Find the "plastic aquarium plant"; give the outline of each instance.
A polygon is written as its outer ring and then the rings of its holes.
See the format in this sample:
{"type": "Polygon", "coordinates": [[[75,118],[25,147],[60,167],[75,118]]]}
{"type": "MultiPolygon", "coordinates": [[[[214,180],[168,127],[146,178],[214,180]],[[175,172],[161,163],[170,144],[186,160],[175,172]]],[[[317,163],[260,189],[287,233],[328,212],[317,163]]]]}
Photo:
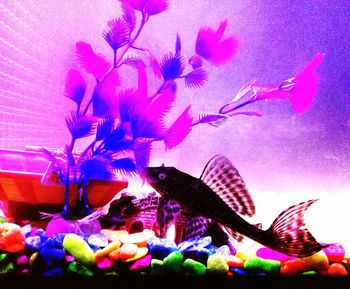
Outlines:
{"type": "Polygon", "coordinates": [[[161,140],[169,150],[181,143],[194,127],[202,123],[218,127],[236,115],[261,116],[259,112],[242,109],[248,105],[260,100],[285,98],[290,100],[293,108],[298,114],[306,111],[310,106],[318,88],[318,78],[316,70],[323,60],[323,54],[317,54],[307,67],[293,77],[276,86],[257,84],[256,80],[243,87],[232,100],[226,103],[216,112],[200,113],[197,119],[193,121],[189,105],[170,126],[165,126],[165,120],[174,103],[177,93],[177,81],[184,81],[188,88],[200,88],[208,79],[208,65],[220,66],[232,59],[238,47],[238,40],[233,36],[224,37],[227,21],[221,22],[217,30],[205,26],[199,30],[196,41],[194,54],[186,61],[181,49],[182,44],[178,34],[174,51],[160,57],[144,47],[137,40],[143,29],[151,17],[166,10],[169,2],[165,0],[121,0],[122,15],[108,22],[102,36],[112,50],[113,62],[95,52],[90,44],[81,41],[76,43],[76,59],[81,69],[69,69],[66,79],[65,95],[76,103],[76,108],[66,119],[67,126],[71,134],[71,139],[62,154],[58,155],[43,149],[52,162],[59,179],[66,186],[64,206],[61,214],[65,218],[69,218],[71,214],[68,202],[70,185],[75,183],[81,192],[79,200],[82,216],[87,216],[93,212],[88,203],[87,189],[91,179],[114,180],[117,170],[129,176],[138,174],[149,164],[152,142],[161,140]],[[131,73],[137,73],[137,83],[134,88],[122,89],[119,75],[122,67],[127,67],[131,73]],[[79,155],[73,153],[76,141],[87,137],[93,139],[79,155]],[[148,88],[148,73],[152,73],[159,81],[159,88],[151,92],[148,88]],[[87,82],[81,71],[93,76],[93,82],[87,82]],[[89,93],[88,86],[93,86],[92,93],[89,93]]]}

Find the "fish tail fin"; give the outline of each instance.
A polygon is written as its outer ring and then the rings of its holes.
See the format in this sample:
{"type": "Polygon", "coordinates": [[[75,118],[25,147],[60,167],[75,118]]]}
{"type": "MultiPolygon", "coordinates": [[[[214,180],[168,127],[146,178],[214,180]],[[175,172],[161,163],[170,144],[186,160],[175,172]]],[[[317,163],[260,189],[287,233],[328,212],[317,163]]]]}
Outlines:
{"type": "Polygon", "coordinates": [[[275,219],[270,227],[266,232],[266,240],[265,244],[270,247],[286,254],[290,256],[301,257],[309,256],[319,251],[325,247],[318,243],[316,240],[305,226],[304,213],[318,199],[314,199],[291,206],[285,210],[275,219]]]}

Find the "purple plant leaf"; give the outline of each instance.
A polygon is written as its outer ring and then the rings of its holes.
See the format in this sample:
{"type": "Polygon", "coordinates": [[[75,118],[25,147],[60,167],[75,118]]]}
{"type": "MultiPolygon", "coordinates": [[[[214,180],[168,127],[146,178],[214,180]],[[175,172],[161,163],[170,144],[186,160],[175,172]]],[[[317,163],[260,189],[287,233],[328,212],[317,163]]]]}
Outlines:
{"type": "Polygon", "coordinates": [[[65,83],[65,88],[64,92],[65,96],[71,99],[75,102],[76,102],[79,107],[84,97],[86,86],[86,82],[78,71],[74,69],[70,69],[68,72],[65,83]]]}
{"type": "Polygon", "coordinates": [[[175,46],[175,52],[176,54],[181,52],[181,40],[179,34],[177,34],[175,46]]]}
{"type": "Polygon", "coordinates": [[[104,147],[106,149],[112,151],[122,151],[130,148],[132,141],[127,139],[126,138],[126,130],[124,126],[119,125],[115,128],[108,134],[105,136],[104,147]]]}
{"type": "Polygon", "coordinates": [[[108,135],[112,133],[114,127],[115,119],[113,118],[102,118],[104,119],[100,120],[97,126],[96,135],[96,141],[100,141],[106,138],[108,135]]]}
{"type": "Polygon", "coordinates": [[[164,80],[168,80],[175,79],[179,77],[180,77],[184,70],[185,66],[184,61],[180,53],[176,53],[174,56],[171,52],[167,54],[162,58],[160,65],[161,70],[164,80]]]}
{"type": "Polygon", "coordinates": [[[163,124],[158,122],[152,117],[150,117],[146,114],[141,113],[139,114],[134,114],[131,118],[130,124],[131,124],[132,133],[135,139],[136,138],[157,138],[161,135],[163,134],[164,128],[163,124]]]}
{"type": "Polygon", "coordinates": [[[128,4],[135,9],[145,13],[149,15],[154,15],[160,13],[164,11],[168,8],[168,0],[118,0],[123,3],[127,3],[128,4]]]}
{"type": "Polygon", "coordinates": [[[111,164],[112,160],[105,156],[96,155],[91,157],[84,160],[80,163],[79,169],[84,178],[87,182],[93,179],[94,180],[106,180],[106,181],[115,179],[115,175],[112,168],[111,164]]]}
{"type": "Polygon", "coordinates": [[[206,123],[213,126],[218,127],[225,123],[230,116],[229,116],[225,114],[204,113],[201,113],[197,122],[198,123],[206,123]]]}
{"type": "Polygon", "coordinates": [[[253,80],[246,84],[242,87],[239,90],[235,96],[231,101],[231,103],[237,102],[238,101],[245,97],[251,93],[254,93],[253,86],[256,82],[256,79],[253,80]]]}
{"type": "Polygon", "coordinates": [[[105,58],[99,55],[95,54],[90,45],[84,42],[81,41],[76,43],[76,54],[77,60],[82,67],[89,73],[93,74],[97,80],[98,79],[99,79],[106,74],[110,67],[110,65],[106,60],[105,58]]]}
{"type": "Polygon", "coordinates": [[[70,118],[68,115],[66,118],[66,123],[69,130],[73,138],[77,139],[80,138],[86,137],[91,135],[94,134],[96,127],[96,120],[94,117],[88,116],[83,116],[77,117],[76,113],[72,112],[70,118]]]}
{"type": "Polygon", "coordinates": [[[149,165],[151,152],[151,143],[149,142],[141,142],[137,144],[136,143],[134,150],[134,156],[136,164],[137,171],[141,173],[144,169],[146,167],[149,165]]]}
{"type": "Polygon", "coordinates": [[[219,27],[217,31],[215,31],[211,28],[205,27],[201,28],[197,35],[196,46],[196,53],[204,58],[213,64],[218,66],[223,64],[230,60],[236,52],[239,44],[238,40],[233,36],[231,36],[225,39],[221,39],[226,28],[227,24],[227,20],[221,22],[219,27]]]}
{"type": "Polygon", "coordinates": [[[125,2],[121,4],[121,7],[123,14],[122,16],[124,20],[129,26],[130,32],[131,32],[135,29],[136,25],[136,18],[134,9],[127,3],[125,2]]]}
{"type": "Polygon", "coordinates": [[[131,118],[131,117],[135,112],[139,110],[139,106],[137,101],[136,92],[132,89],[128,89],[119,93],[118,97],[119,101],[119,114],[122,122],[130,122],[131,118]]]}
{"type": "Polygon", "coordinates": [[[190,106],[188,106],[185,110],[167,131],[164,138],[164,142],[167,149],[170,149],[174,147],[183,141],[186,136],[190,133],[192,125],[192,118],[189,113],[190,106]]]}
{"type": "Polygon", "coordinates": [[[111,90],[104,89],[100,86],[99,86],[95,88],[93,95],[93,115],[97,117],[102,117],[115,118],[119,116],[119,109],[118,111],[119,103],[118,98],[115,91],[111,90]]]}
{"type": "Polygon", "coordinates": [[[241,112],[235,112],[230,114],[231,118],[233,116],[240,115],[253,116],[260,117],[264,116],[259,112],[251,111],[243,111],[241,112]]]}
{"type": "Polygon", "coordinates": [[[122,18],[118,18],[110,21],[108,21],[107,26],[103,31],[103,37],[111,47],[114,51],[125,45],[129,42],[130,38],[130,28],[128,23],[122,18]]]}
{"type": "Polygon", "coordinates": [[[162,73],[160,65],[157,60],[156,57],[151,54],[150,55],[150,65],[152,70],[154,74],[157,78],[161,78],[162,77],[162,73]]]}
{"type": "Polygon", "coordinates": [[[185,85],[192,88],[197,88],[203,86],[208,79],[208,74],[206,70],[202,68],[199,68],[195,69],[191,72],[185,76],[185,85]]]}
{"type": "Polygon", "coordinates": [[[191,65],[193,69],[196,69],[202,67],[203,63],[201,56],[195,53],[189,60],[190,61],[188,61],[190,65],[191,65]]]}
{"type": "Polygon", "coordinates": [[[137,171],[135,161],[131,158],[125,157],[127,158],[121,158],[113,160],[111,163],[113,170],[117,171],[125,175],[130,176],[134,175],[137,171]]]}

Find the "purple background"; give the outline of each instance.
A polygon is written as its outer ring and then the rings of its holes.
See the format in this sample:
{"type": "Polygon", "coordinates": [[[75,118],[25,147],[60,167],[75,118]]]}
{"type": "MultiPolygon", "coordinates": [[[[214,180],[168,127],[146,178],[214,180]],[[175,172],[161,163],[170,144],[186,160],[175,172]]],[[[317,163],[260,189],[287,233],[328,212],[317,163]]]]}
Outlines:
{"type": "MultiPolygon", "coordinates": [[[[327,198],[337,196],[348,201],[350,155],[349,138],[350,134],[349,101],[350,75],[349,47],[350,39],[350,5],[348,1],[233,1],[229,0],[215,1],[174,0],[167,11],[150,19],[137,43],[141,44],[160,56],[173,49],[177,31],[181,37],[185,58],[192,56],[197,31],[202,26],[218,27],[221,20],[226,18],[230,21],[226,33],[236,35],[240,41],[240,51],[229,64],[221,68],[212,67],[209,81],[204,88],[196,90],[187,89],[181,83],[174,114],[178,113],[188,104],[192,103],[191,112],[195,118],[199,111],[215,111],[232,98],[241,86],[255,77],[262,83],[276,84],[292,76],[306,64],[318,52],[325,52],[326,59],[319,69],[321,83],[318,95],[311,109],[303,115],[296,115],[286,100],[253,104],[253,108],[262,112],[265,117],[259,118],[240,116],[218,129],[203,125],[195,127],[191,134],[180,146],[169,152],[164,152],[160,147],[154,150],[152,163],[173,165],[198,177],[207,160],[217,153],[222,153],[228,156],[238,168],[257,202],[258,208],[273,218],[285,205],[315,197],[327,198]],[[271,205],[266,213],[266,202],[277,200],[282,200],[280,205],[271,205]]],[[[26,144],[60,148],[68,141],[69,135],[65,126],[64,118],[74,105],[63,96],[64,81],[67,71],[73,64],[75,42],[81,40],[91,43],[95,51],[112,58],[111,50],[100,35],[106,21],[119,15],[118,0],[57,1],[37,0],[18,1],[0,0],[0,148],[23,148],[26,144]]]]}

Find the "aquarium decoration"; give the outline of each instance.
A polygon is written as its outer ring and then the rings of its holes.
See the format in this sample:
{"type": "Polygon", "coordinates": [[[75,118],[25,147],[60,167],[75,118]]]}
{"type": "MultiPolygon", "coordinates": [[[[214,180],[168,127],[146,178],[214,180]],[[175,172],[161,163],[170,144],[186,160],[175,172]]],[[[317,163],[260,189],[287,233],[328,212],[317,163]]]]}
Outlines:
{"type": "MultiPolygon", "coordinates": [[[[75,47],[77,67],[68,70],[63,94],[75,103],[75,108],[65,119],[71,138],[62,150],[52,150],[44,147],[36,150],[51,162],[35,191],[45,189],[51,192],[42,198],[51,198],[55,188],[64,188],[64,197],[52,202],[61,206],[59,212],[49,213],[42,210],[43,215],[53,219],[43,227],[31,220],[17,224],[11,221],[11,216],[4,216],[0,223],[0,275],[43,276],[172,275],[198,275],[212,274],[234,276],[281,275],[285,276],[310,275],[349,275],[348,254],[342,245],[318,243],[307,229],[303,217],[305,211],[317,200],[306,200],[287,209],[278,216],[268,230],[262,230],[260,225],[250,224],[238,215],[251,216],[255,213],[254,203],[243,180],[230,160],[221,155],[215,156],[207,163],[199,179],[166,165],[158,167],[149,167],[154,142],[162,142],[168,151],[179,145],[190,133],[193,128],[204,129],[204,125],[214,126],[233,125],[228,121],[237,116],[262,116],[254,103],[286,98],[297,115],[309,110],[318,91],[319,79],[316,71],[324,59],[324,54],[318,53],[295,75],[278,84],[264,84],[255,79],[246,84],[232,97],[222,103],[221,107],[203,112],[191,111],[191,106],[184,107],[176,118],[169,121],[169,113],[175,104],[181,82],[190,89],[200,89],[210,78],[210,67],[220,67],[232,59],[239,48],[239,39],[225,32],[229,21],[224,20],[215,27],[201,27],[193,44],[182,43],[181,35],[177,35],[173,51],[161,56],[140,44],[139,37],[148,21],[169,8],[168,0],[120,0],[121,16],[109,21],[102,33],[102,37],[111,48],[112,64],[104,56],[97,53],[89,43],[78,41],[75,47]],[[130,192],[119,192],[138,177],[156,190],[142,201],[130,192]],[[188,56],[182,52],[183,45],[194,45],[193,54],[188,56]],[[244,235],[258,242],[253,245],[239,244],[244,235]],[[121,74],[126,74],[130,82],[135,81],[131,88],[126,88],[121,74]],[[78,141],[87,145],[80,152],[75,148],[78,141]],[[157,88],[151,91],[149,84],[150,79],[157,82],[157,88]],[[177,224],[182,221],[180,232],[177,224]]],[[[7,202],[6,192],[1,192],[0,198],[7,202]]]]}

